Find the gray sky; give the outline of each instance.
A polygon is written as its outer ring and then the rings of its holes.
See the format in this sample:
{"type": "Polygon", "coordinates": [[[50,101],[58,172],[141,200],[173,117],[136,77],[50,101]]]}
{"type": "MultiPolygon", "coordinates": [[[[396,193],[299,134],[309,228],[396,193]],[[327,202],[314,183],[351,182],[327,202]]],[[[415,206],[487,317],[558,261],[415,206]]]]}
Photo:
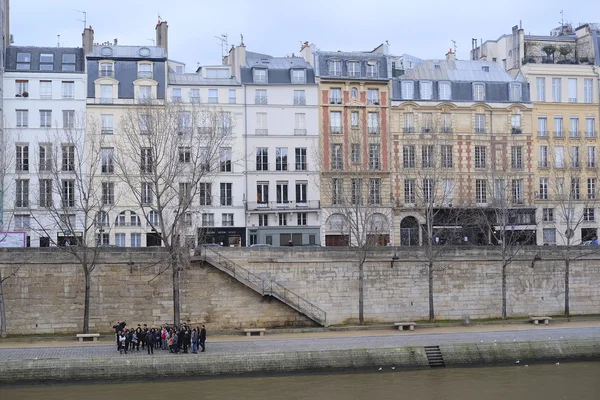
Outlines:
{"type": "Polygon", "coordinates": [[[455,39],[458,47],[458,58],[468,59],[471,46],[471,38],[496,39],[502,34],[510,33],[512,26],[522,21],[526,33],[545,34],[559,25],[562,8],[565,20],[577,26],[579,22],[600,22],[600,1],[592,0],[570,1],[568,10],[564,1],[552,0],[460,0],[456,1],[440,0],[362,0],[306,0],[295,2],[287,0],[100,0],[11,0],[11,31],[14,35],[15,45],[56,46],[58,33],[62,46],[81,46],[82,15],[73,9],[87,11],[87,24],[93,26],[96,42],[111,41],[116,37],[122,45],[151,45],[155,35],[154,29],[159,15],[169,23],[169,58],[187,63],[186,72],[194,72],[198,61],[203,65],[220,63],[221,49],[215,37],[225,33],[229,35],[229,44],[239,44],[241,32],[248,50],[279,56],[297,54],[302,41],[314,42],[321,50],[370,50],[386,40],[391,44],[391,53],[398,55],[406,53],[422,58],[443,58],[455,39]]]}

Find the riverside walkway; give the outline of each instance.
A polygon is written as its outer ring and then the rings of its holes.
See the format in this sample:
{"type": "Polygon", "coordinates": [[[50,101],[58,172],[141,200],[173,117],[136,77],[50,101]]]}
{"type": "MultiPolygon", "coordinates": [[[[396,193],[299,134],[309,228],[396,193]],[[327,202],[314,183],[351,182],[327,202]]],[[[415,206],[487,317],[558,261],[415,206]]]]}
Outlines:
{"type": "Polygon", "coordinates": [[[115,344],[106,340],[94,343],[80,343],[73,341],[46,341],[26,342],[7,340],[0,340],[0,362],[10,360],[69,360],[80,359],[161,357],[202,357],[206,355],[227,355],[281,353],[303,351],[378,349],[412,346],[430,346],[473,343],[501,343],[550,341],[576,339],[600,339],[600,321],[581,321],[577,322],[559,322],[549,326],[535,326],[526,324],[482,325],[464,327],[418,328],[414,331],[398,332],[391,327],[387,330],[331,331],[300,333],[268,334],[264,337],[224,336],[211,336],[209,331],[206,354],[171,354],[167,351],[155,350],[154,355],[148,355],[146,351],[131,351],[126,355],[117,353],[115,344]]]}

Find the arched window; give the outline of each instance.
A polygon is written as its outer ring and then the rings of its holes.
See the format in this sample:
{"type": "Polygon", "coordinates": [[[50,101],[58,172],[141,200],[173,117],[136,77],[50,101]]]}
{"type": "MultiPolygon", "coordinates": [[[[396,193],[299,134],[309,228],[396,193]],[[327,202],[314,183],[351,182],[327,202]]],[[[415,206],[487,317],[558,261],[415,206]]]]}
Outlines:
{"type": "Polygon", "coordinates": [[[344,217],[342,214],[336,213],[328,217],[326,224],[328,230],[331,231],[339,232],[343,232],[348,229],[346,229],[346,222],[344,217]]]}
{"type": "Polygon", "coordinates": [[[126,226],[126,212],[124,211],[117,216],[115,222],[115,226],[126,226]]]}
{"type": "Polygon", "coordinates": [[[351,90],[351,97],[353,98],[357,98],[358,96],[358,92],[357,88],[353,87],[351,90]]]}
{"type": "Polygon", "coordinates": [[[130,226],[141,226],[141,221],[138,215],[134,212],[130,212],[130,226]]]}

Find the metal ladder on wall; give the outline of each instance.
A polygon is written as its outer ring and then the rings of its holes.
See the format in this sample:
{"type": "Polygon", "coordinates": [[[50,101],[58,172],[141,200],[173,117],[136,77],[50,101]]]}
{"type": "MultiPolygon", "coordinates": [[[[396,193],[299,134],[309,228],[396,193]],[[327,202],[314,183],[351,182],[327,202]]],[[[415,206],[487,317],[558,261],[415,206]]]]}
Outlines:
{"type": "Polygon", "coordinates": [[[263,278],[253,273],[231,260],[225,257],[219,252],[209,247],[203,249],[202,259],[221,271],[228,274],[239,282],[263,296],[271,296],[275,298],[319,324],[323,326],[327,326],[326,319],[326,312],[314,304],[277,282],[270,279],[263,278]]]}

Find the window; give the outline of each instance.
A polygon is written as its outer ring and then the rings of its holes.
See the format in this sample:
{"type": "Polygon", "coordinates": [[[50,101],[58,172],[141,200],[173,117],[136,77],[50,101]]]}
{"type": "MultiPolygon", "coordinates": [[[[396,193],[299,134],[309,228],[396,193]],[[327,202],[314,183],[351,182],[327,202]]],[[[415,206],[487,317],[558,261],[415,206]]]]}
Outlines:
{"type": "Polygon", "coordinates": [[[369,204],[373,205],[377,205],[381,204],[381,179],[377,178],[371,178],[369,181],[369,204]]]}
{"type": "MultiPolygon", "coordinates": [[[[220,112],[219,115],[219,125],[218,129],[219,133],[223,136],[228,136],[232,134],[232,120],[231,113],[229,112],[220,112]]],[[[191,131],[191,119],[190,121],[190,133],[191,131]]]]}
{"type": "Polygon", "coordinates": [[[295,170],[298,171],[307,171],[307,148],[296,148],[295,151],[295,170]]]}
{"type": "Polygon", "coordinates": [[[131,212],[130,215],[130,225],[133,226],[141,226],[141,221],[138,215],[133,212],[131,212]]]}
{"type": "Polygon", "coordinates": [[[65,208],[75,207],[75,180],[62,180],[62,189],[61,193],[62,199],[62,207],[65,208]]]}
{"type": "Polygon", "coordinates": [[[269,170],[268,159],[268,148],[264,148],[262,147],[256,149],[256,170],[259,171],[267,171],[269,170]]]}
{"type": "Polygon", "coordinates": [[[232,183],[220,183],[220,204],[223,206],[231,206],[232,204],[232,183]]]}
{"type": "Polygon", "coordinates": [[[40,81],[40,98],[43,99],[51,99],[52,97],[52,81],[40,81]]]}
{"type": "Polygon", "coordinates": [[[15,190],[16,197],[15,202],[15,207],[22,208],[29,207],[29,180],[25,179],[16,179],[15,181],[16,185],[15,190]]]}
{"type": "Polygon", "coordinates": [[[484,114],[475,114],[475,133],[485,133],[486,131],[486,115],[484,114]]]}
{"type": "Polygon", "coordinates": [[[180,163],[190,163],[191,159],[191,148],[189,147],[179,147],[178,150],[178,159],[180,163]]]}
{"type": "Polygon", "coordinates": [[[592,103],[593,101],[593,80],[588,78],[587,78],[585,79],[584,80],[584,103],[592,103]]]}
{"type": "Polygon", "coordinates": [[[571,146],[570,149],[571,167],[574,168],[579,168],[580,166],[580,150],[579,146],[571,146]]]}
{"type": "Polygon", "coordinates": [[[51,171],[52,167],[52,145],[48,144],[39,144],[39,165],[38,167],[39,171],[51,171]]]}
{"type": "Polygon", "coordinates": [[[577,79],[575,78],[568,78],[568,99],[569,103],[576,103],[577,101],[577,79]]]}
{"type": "Polygon", "coordinates": [[[191,133],[191,116],[190,112],[179,112],[177,116],[177,130],[178,134],[182,135],[191,133]]]}
{"type": "Polygon", "coordinates": [[[306,83],[305,73],[306,71],[302,69],[293,69],[292,72],[292,83],[295,84],[302,84],[306,83]]]}
{"type": "Polygon", "coordinates": [[[541,200],[548,200],[548,186],[549,182],[548,178],[540,178],[539,181],[539,191],[538,198],[541,200]]]}
{"type": "Polygon", "coordinates": [[[577,117],[571,117],[570,120],[570,137],[579,137],[579,118],[577,117]]]}
{"type": "Polygon", "coordinates": [[[16,80],[16,97],[28,97],[29,95],[28,82],[29,84],[28,80],[16,80]]]}
{"type": "Polygon", "coordinates": [[[540,146],[539,149],[539,167],[542,168],[548,168],[548,146],[540,146]]]}
{"type": "Polygon", "coordinates": [[[27,128],[28,126],[28,110],[16,110],[16,127],[19,128],[27,128]]]}
{"type": "Polygon", "coordinates": [[[511,165],[513,169],[521,169],[523,168],[522,147],[523,146],[512,146],[511,149],[511,165]]]}
{"type": "Polygon", "coordinates": [[[152,205],[153,203],[153,196],[152,183],[148,182],[142,182],[141,187],[141,201],[143,205],[152,205]]]}
{"type": "Polygon", "coordinates": [[[62,171],[66,171],[70,172],[75,171],[75,146],[71,145],[62,145],[62,171]]]}
{"type": "Polygon", "coordinates": [[[542,211],[542,218],[543,222],[553,222],[554,220],[553,211],[555,210],[552,208],[543,208],[542,211]]]}
{"type": "Polygon", "coordinates": [[[538,117],[538,136],[543,137],[544,137],[548,136],[547,119],[546,117],[538,117]]]}
{"type": "Polygon", "coordinates": [[[554,228],[544,228],[543,231],[543,241],[545,245],[555,245],[556,243],[556,229],[554,228]]]}
{"type": "Polygon", "coordinates": [[[510,101],[514,102],[518,102],[522,101],[522,98],[521,85],[517,83],[511,83],[510,86],[510,94],[509,92],[510,97],[510,101]]]}
{"type": "Polygon", "coordinates": [[[403,168],[415,168],[416,166],[415,153],[415,146],[413,145],[407,145],[403,146],[403,168]]]}
{"type": "Polygon", "coordinates": [[[587,181],[587,193],[588,199],[592,200],[596,199],[596,178],[588,178],[587,181]]]}
{"type": "Polygon", "coordinates": [[[148,85],[140,85],[139,88],[139,99],[142,100],[150,100],[152,97],[152,87],[148,85]]]}
{"type": "Polygon", "coordinates": [[[571,199],[575,200],[579,200],[580,198],[580,183],[579,178],[571,178],[571,199]]]}
{"type": "Polygon", "coordinates": [[[330,114],[330,133],[333,134],[340,134],[342,133],[341,112],[339,111],[331,111],[330,114]]]}
{"type": "Polygon", "coordinates": [[[182,98],[181,95],[181,88],[173,88],[172,91],[171,97],[173,102],[180,102],[182,98]]]}
{"type": "Polygon", "coordinates": [[[439,99],[442,100],[451,100],[451,83],[449,82],[439,82],[438,85],[439,95],[439,99]]]}
{"type": "Polygon", "coordinates": [[[105,85],[100,85],[100,102],[104,104],[111,104],[113,101],[113,85],[107,85],[103,84],[105,85]]]}
{"type": "Polygon", "coordinates": [[[416,202],[416,180],[414,179],[405,179],[404,182],[404,202],[407,204],[415,204],[416,202]]]}
{"type": "Polygon", "coordinates": [[[230,213],[223,213],[222,216],[222,226],[225,227],[233,227],[234,225],[234,214],[230,213]]]}
{"type": "Polygon", "coordinates": [[[328,64],[328,71],[330,76],[341,76],[341,61],[337,60],[330,60],[328,64]]]}
{"type": "Polygon", "coordinates": [[[368,133],[371,134],[379,134],[379,113],[377,112],[368,112],[367,117],[368,115],[367,123],[368,121],[368,133]]]}
{"type": "Polygon", "coordinates": [[[480,169],[486,168],[486,147],[484,146],[475,146],[475,168],[480,169]]]}
{"type": "Polygon", "coordinates": [[[148,222],[150,225],[155,227],[159,225],[160,223],[160,216],[158,212],[154,210],[151,210],[148,214],[148,222]]]}
{"type": "Polygon", "coordinates": [[[330,104],[342,104],[342,89],[340,88],[331,88],[330,91],[330,104]]]}
{"type": "Polygon", "coordinates": [[[443,179],[442,182],[442,192],[443,200],[447,205],[451,205],[454,199],[454,193],[455,183],[453,179],[443,179]]]}
{"type": "Polygon", "coordinates": [[[338,178],[333,178],[332,181],[332,204],[334,205],[338,205],[343,203],[343,180],[338,178]]]}
{"type": "Polygon", "coordinates": [[[139,128],[140,134],[146,134],[150,133],[151,123],[151,116],[147,114],[143,114],[139,116],[139,128]]]}
{"type": "Polygon", "coordinates": [[[358,164],[361,162],[360,145],[361,144],[356,143],[352,143],[351,146],[351,162],[354,164],[358,164]]]}
{"type": "Polygon", "coordinates": [[[421,81],[419,82],[420,90],[420,96],[422,100],[431,100],[432,98],[432,82],[430,81],[421,81]]]}
{"type": "Polygon", "coordinates": [[[63,128],[66,129],[71,129],[75,128],[75,122],[76,124],[75,117],[75,111],[73,110],[63,110],[63,128]]]}
{"type": "Polygon", "coordinates": [[[51,207],[53,204],[52,194],[53,192],[52,179],[39,179],[39,207],[51,207]]]}
{"type": "Polygon", "coordinates": [[[230,73],[228,68],[206,68],[206,77],[209,78],[228,78],[230,77],[230,73]]]}
{"type": "Polygon", "coordinates": [[[229,104],[236,104],[236,90],[234,89],[229,89],[229,104]]]}
{"type": "Polygon", "coordinates": [[[269,183],[267,182],[257,182],[257,203],[260,204],[268,204],[269,200],[269,183]]]}
{"type": "Polygon", "coordinates": [[[253,71],[253,82],[256,83],[267,83],[267,70],[265,69],[259,68],[255,68],[253,71]]]}
{"type": "Polygon", "coordinates": [[[583,216],[583,220],[586,221],[594,221],[595,219],[595,209],[593,208],[584,208],[583,216]]]}
{"type": "Polygon", "coordinates": [[[214,214],[210,213],[203,213],[201,217],[201,222],[203,227],[214,227],[214,214]]]}
{"type": "Polygon", "coordinates": [[[539,102],[544,102],[546,101],[545,96],[545,78],[543,77],[537,77],[536,80],[536,86],[537,96],[536,100],[539,102]]]}
{"type": "Polygon", "coordinates": [[[349,61],[347,64],[348,72],[348,76],[353,77],[360,77],[361,75],[360,61],[349,61]]]}
{"type": "Polygon", "coordinates": [[[230,148],[220,148],[219,151],[220,172],[232,172],[232,149],[230,148]]]}
{"type": "Polygon", "coordinates": [[[451,114],[447,113],[442,113],[441,116],[441,132],[444,133],[451,133],[452,131],[452,121],[451,114]]]}
{"type": "Polygon", "coordinates": [[[554,150],[555,150],[555,160],[554,167],[557,168],[564,168],[564,148],[561,146],[556,146],[554,150]]]}
{"type": "Polygon", "coordinates": [[[105,246],[110,244],[110,235],[109,233],[105,233],[101,232],[96,234],[96,245],[99,246],[105,246]]]}
{"type": "Polygon", "coordinates": [[[306,103],[305,90],[294,90],[293,104],[296,105],[306,105],[306,103]]]}
{"type": "Polygon", "coordinates": [[[267,103],[267,91],[263,89],[259,89],[255,90],[255,104],[262,105],[266,105],[267,103]]]}
{"type": "Polygon", "coordinates": [[[343,170],[343,164],[342,145],[340,144],[334,144],[332,145],[331,164],[331,169],[334,170],[343,170]]]}
{"type": "Polygon", "coordinates": [[[106,174],[110,174],[114,173],[114,148],[101,148],[101,173],[106,174]]]}
{"type": "Polygon", "coordinates": [[[210,183],[202,182],[200,183],[199,184],[199,191],[200,205],[203,206],[208,206],[212,205],[212,184],[210,183]]]}
{"type": "Polygon", "coordinates": [[[355,99],[358,97],[358,89],[355,87],[354,86],[351,90],[351,96],[354,100],[355,99]]]}
{"type": "Polygon", "coordinates": [[[279,181],[277,182],[276,183],[276,199],[278,204],[286,204],[289,202],[288,191],[288,182],[286,181],[279,181]]]}
{"type": "Polygon", "coordinates": [[[295,125],[294,134],[297,135],[306,135],[307,132],[306,127],[306,115],[303,113],[295,113],[295,125]]]}
{"type": "Polygon", "coordinates": [[[476,202],[479,204],[486,204],[487,202],[487,181],[484,179],[476,179],[476,202]]]}
{"type": "Polygon", "coordinates": [[[126,246],[125,237],[126,236],[125,233],[115,233],[115,245],[118,247],[124,247],[126,246]]]}
{"type": "Polygon", "coordinates": [[[50,110],[41,110],[39,111],[40,115],[40,128],[50,128],[52,125],[52,111],[50,110]]]}
{"type": "Polygon", "coordinates": [[[307,190],[308,182],[304,181],[296,181],[295,187],[296,191],[296,203],[303,204],[307,203],[307,190]]]}
{"type": "Polygon", "coordinates": [[[74,54],[63,54],[62,57],[62,71],[65,72],[72,72],[76,70],[76,55],[74,54]]]}
{"type": "Polygon", "coordinates": [[[406,133],[410,133],[415,132],[414,123],[414,113],[404,113],[404,125],[403,132],[406,133]]]}
{"type": "Polygon", "coordinates": [[[484,84],[478,83],[477,84],[473,84],[473,100],[476,101],[485,101],[485,88],[484,84]]]}
{"type": "Polygon", "coordinates": [[[591,138],[595,137],[595,119],[592,117],[587,117],[586,120],[586,128],[585,135],[587,138],[591,138]]]}
{"type": "Polygon", "coordinates": [[[278,220],[279,226],[287,226],[287,214],[285,213],[279,213],[278,216],[278,220]]]}
{"type": "Polygon", "coordinates": [[[114,73],[113,64],[112,62],[100,62],[99,65],[99,77],[114,77],[114,73]]]}
{"type": "Polygon", "coordinates": [[[113,115],[111,114],[102,114],[101,117],[101,133],[104,134],[113,134],[113,115]]]}
{"type": "Polygon", "coordinates": [[[138,76],[139,78],[143,78],[152,79],[153,75],[152,64],[144,63],[139,63],[138,66],[138,76]]]}
{"type": "Polygon", "coordinates": [[[190,89],[190,101],[193,103],[199,103],[200,101],[200,90],[198,89],[190,89]]]}
{"type": "Polygon", "coordinates": [[[351,114],[351,128],[354,129],[358,129],[359,127],[359,112],[357,111],[352,111],[351,114]]]}
{"type": "Polygon", "coordinates": [[[512,198],[513,204],[523,204],[524,201],[523,196],[523,180],[521,179],[513,179],[511,183],[512,189],[512,198]]]}
{"type": "Polygon", "coordinates": [[[557,137],[564,137],[563,120],[562,116],[554,116],[554,136],[557,137]]]}
{"type": "Polygon", "coordinates": [[[428,178],[426,178],[422,180],[423,202],[428,203],[432,203],[433,201],[433,193],[434,189],[433,184],[433,180],[428,178]]]}
{"type": "Polygon", "coordinates": [[[130,246],[133,247],[141,247],[141,233],[131,233],[130,236],[130,240],[131,242],[130,246]]]}
{"type": "Polygon", "coordinates": [[[259,214],[258,216],[259,226],[268,226],[268,215],[266,214],[259,214]]]}
{"type": "Polygon", "coordinates": [[[552,97],[553,97],[552,101],[555,102],[561,102],[562,87],[561,82],[561,78],[552,78],[552,97]]]}
{"type": "Polygon", "coordinates": [[[441,162],[442,168],[453,168],[453,149],[452,145],[442,145],[440,146],[441,158],[441,162]]]}
{"type": "Polygon", "coordinates": [[[286,148],[276,148],[276,171],[287,171],[288,169],[288,149],[286,148]]]}
{"type": "Polygon", "coordinates": [[[371,77],[376,78],[379,76],[378,65],[379,64],[375,61],[368,61],[366,67],[366,69],[367,77],[371,77]]]}
{"type": "Polygon", "coordinates": [[[379,99],[379,90],[377,89],[368,89],[368,96],[367,103],[370,105],[378,105],[380,104],[379,99]]]}
{"type": "Polygon", "coordinates": [[[14,224],[15,228],[19,229],[28,230],[30,229],[30,222],[31,218],[30,215],[14,215],[14,224]]]}
{"type": "Polygon", "coordinates": [[[596,159],[596,147],[594,146],[588,146],[587,149],[587,167],[590,168],[596,168],[597,164],[596,159]]]}
{"type": "Polygon", "coordinates": [[[410,81],[402,81],[401,87],[402,97],[403,100],[410,100],[414,98],[414,82],[410,81]]]}
{"type": "Polygon", "coordinates": [[[114,203],[114,183],[110,182],[103,182],[102,185],[102,204],[105,205],[113,205],[114,203]]]}
{"type": "Polygon", "coordinates": [[[512,115],[511,116],[511,130],[512,134],[520,134],[522,133],[521,124],[521,115],[519,114],[514,114],[512,115]]]}
{"type": "Polygon", "coordinates": [[[351,181],[351,204],[356,205],[362,205],[362,179],[358,178],[352,178],[351,181]]]}
{"type": "Polygon", "coordinates": [[[432,145],[423,145],[421,149],[422,151],[421,158],[422,168],[433,168],[435,163],[434,156],[434,146],[432,145]]]}
{"type": "MultiPolygon", "coordinates": [[[[208,92],[208,103],[213,104],[217,104],[218,102],[218,89],[209,89],[208,92]]],[[[258,103],[256,104],[260,104],[262,103],[258,103]]]]}
{"type": "Polygon", "coordinates": [[[381,169],[380,160],[380,145],[378,144],[369,144],[369,169],[372,170],[379,170],[381,169]]]}
{"type": "Polygon", "coordinates": [[[307,213],[298,213],[297,216],[297,225],[300,226],[306,226],[307,224],[307,213]]]}
{"type": "Polygon", "coordinates": [[[141,157],[140,161],[141,173],[152,173],[154,172],[153,163],[153,153],[151,148],[142,148],[141,151],[141,157]]]}
{"type": "Polygon", "coordinates": [[[179,192],[178,190],[179,198],[179,203],[180,207],[184,209],[186,208],[190,205],[191,201],[191,184],[188,182],[180,182],[179,185],[179,192]]]}
{"type": "Polygon", "coordinates": [[[31,57],[31,53],[17,53],[17,60],[16,69],[21,71],[22,70],[30,70],[31,57]]]}

